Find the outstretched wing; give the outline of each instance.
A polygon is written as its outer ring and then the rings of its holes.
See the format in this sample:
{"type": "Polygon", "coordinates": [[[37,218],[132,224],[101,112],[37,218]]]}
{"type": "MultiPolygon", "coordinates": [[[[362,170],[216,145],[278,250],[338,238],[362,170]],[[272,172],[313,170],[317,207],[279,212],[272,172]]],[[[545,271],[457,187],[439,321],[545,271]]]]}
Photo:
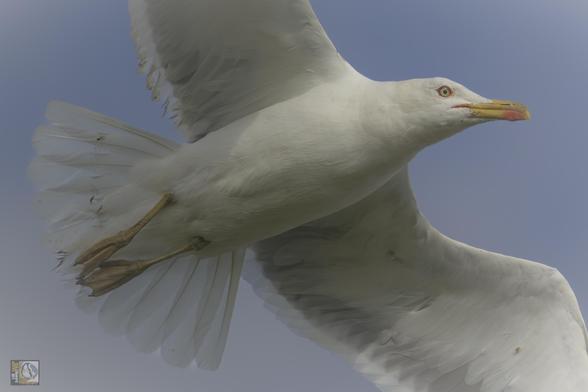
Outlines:
{"type": "Polygon", "coordinates": [[[293,97],[320,83],[337,78],[347,68],[347,64],[342,60],[317,19],[308,0],[129,0],[132,29],[140,61],[140,68],[147,76],[147,82],[154,99],[161,99],[189,140],[193,141],[238,119],[280,101],[293,97]]]}
{"type": "Polygon", "coordinates": [[[252,266],[262,268],[264,279],[253,283],[257,290],[292,329],[347,357],[355,367],[387,392],[573,392],[588,391],[588,356],[585,326],[575,297],[567,282],[557,270],[537,263],[480,250],[447,238],[434,229],[418,212],[405,169],[382,189],[359,203],[335,214],[258,243],[255,249],[258,262],[252,266]]]}

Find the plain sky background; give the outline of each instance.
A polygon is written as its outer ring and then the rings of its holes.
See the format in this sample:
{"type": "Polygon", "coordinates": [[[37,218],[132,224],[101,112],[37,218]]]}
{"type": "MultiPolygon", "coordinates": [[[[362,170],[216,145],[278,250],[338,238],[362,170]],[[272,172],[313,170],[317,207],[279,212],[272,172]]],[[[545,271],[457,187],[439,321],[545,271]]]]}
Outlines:
{"type": "MultiPolygon", "coordinates": [[[[354,67],[373,79],[388,80],[445,75],[488,97],[514,99],[528,104],[535,116],[527,123],[495,123],[478,126],[421,153],[412,164],[413,183],[420,206],[434,225],[453,238],[487,249],[544,262],[558,268],[570,281],[585,312],[588,308],[588,208],[588,125],[588,3],[584,0],[442,0],[312,0],[316,10],[335,44],[354,67]]],[[[62,284],[60,275],[51,271],[54,256],[41,243],[43,225],[32,209],[33,190],[24,172],[32,154],[30,139],[34,128],[43,121],[43,109],[50,98],[69,101],[177,139],[169,122],[160,116],[160,107],[150,101],[142,76],[136,72],[136,59],[130,38],[126,0],[0,0],[0,251],[0,391],[21,390],[9,385],[9,359],[41,359],[41,387],[30,387],[32,391],[106,391],[285,392],[313,391],[330,392],[373,392],[377,390],[340,359],[293,334],[272,317],[245,283],[241,287],[227,350],[219,372],[170,368],[157,355],[137,354],[123,338],[107,336],[101,329],[95,317],[76,310],[73,291],[62,284]]]]}

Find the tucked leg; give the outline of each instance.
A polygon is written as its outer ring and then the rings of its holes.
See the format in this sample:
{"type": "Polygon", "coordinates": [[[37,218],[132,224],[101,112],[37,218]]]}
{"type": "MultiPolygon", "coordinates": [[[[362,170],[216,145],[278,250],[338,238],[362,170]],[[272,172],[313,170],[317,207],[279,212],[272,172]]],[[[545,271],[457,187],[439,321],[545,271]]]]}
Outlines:
{"type": "Polygon", "coordinates": [[[133,261],[123,260],[102,261],[89,275],[80,275],[77,282],[78,284],[89,287],[94,291],[89,295],[97,297],[105,294],[113,290],[134,278],[143,272],[148,268],[154,265],[167,260],[184,253],[201,250],[210,243],[201,237],[197,237],[192,243],[166,255],[150,260],[137,260],[133,261]]]}
{"type": "Polygon", "coordinates": [[[79,255],[75,261],[74,265],[84,265],[80,276],[85,276],[94,269],[102,262],[107,260],[119,250],[125,247],[159,212],[167,206],[172,203],[173,199],[171,193],[165,193],[154,207],[150,209],[145,216],[131,227],[112,236],[104,239],[98,242],[79,255]]]}

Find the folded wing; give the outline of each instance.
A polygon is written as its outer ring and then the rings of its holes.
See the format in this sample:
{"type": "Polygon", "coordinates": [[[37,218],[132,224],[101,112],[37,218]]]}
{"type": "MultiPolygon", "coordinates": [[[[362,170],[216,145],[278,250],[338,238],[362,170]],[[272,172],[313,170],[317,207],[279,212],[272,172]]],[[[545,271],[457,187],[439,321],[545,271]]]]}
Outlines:
{"type": "Polygon", "coordinates": [[[307,0],[129,0],[133,34],[140,60],[140,68],[147,76],[148,85],[154,99],[162,99],[165,106],[189,141],[194,141],[227,124],[270,105],[297,95],[320,83],[337,78],[347,67],[326,35],[307,0]]]}
{"type": "Polygon", "coordinates": [[[586,331],[575,296],[566,281],[557,270],[537,263],[480,250],[447,238],[434,229],[418,211],[405,170],[382,189],[363,201],[336,214],[258,243],[255,249],[258,262],[253,267],[261,267],[264,277],[257,281],[250,272],[249,279],[282,320],[297,332],[348,358],[356,368],[387,392],[552,392],[578,392],[588,390],[588,359],[586,331]]]}

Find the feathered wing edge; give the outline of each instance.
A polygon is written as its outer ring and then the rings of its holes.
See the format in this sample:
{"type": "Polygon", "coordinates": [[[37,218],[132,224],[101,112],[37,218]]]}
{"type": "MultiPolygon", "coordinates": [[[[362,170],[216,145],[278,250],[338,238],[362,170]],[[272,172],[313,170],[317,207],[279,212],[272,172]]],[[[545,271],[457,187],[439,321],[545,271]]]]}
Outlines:
{"type": "Polygon", "coordinates": [[[345,74],[351,68],[339,55],[320,24],[308,0],[257,0],[245,2],[238,0],[195,1],[178,0],[129,0],[128,6],[131,19],[132,33],[139,59],[139,70],[145,74],[153,100],[161,100],[163,108],[190,143],[241,118],[281,101],[294,97],[323,82],[345,74]]]}
{"type": "Polygon", "coordinates": [[[408,183],[408,173],[400,172],[388,185],[363,201],[333,215],[255,244],[256,253],[247,265],[244,276],[273,312],[297,334],[310,339],[348,359],[355,368],[386,392],[500,392],[507,389],[516,392],[578,391],[588,389],[588,349],[586,343],[586,329],[575,297],[565,278],[554,269],[540,264],[477,249],[441,236],[419,213],[408,183]]]}

